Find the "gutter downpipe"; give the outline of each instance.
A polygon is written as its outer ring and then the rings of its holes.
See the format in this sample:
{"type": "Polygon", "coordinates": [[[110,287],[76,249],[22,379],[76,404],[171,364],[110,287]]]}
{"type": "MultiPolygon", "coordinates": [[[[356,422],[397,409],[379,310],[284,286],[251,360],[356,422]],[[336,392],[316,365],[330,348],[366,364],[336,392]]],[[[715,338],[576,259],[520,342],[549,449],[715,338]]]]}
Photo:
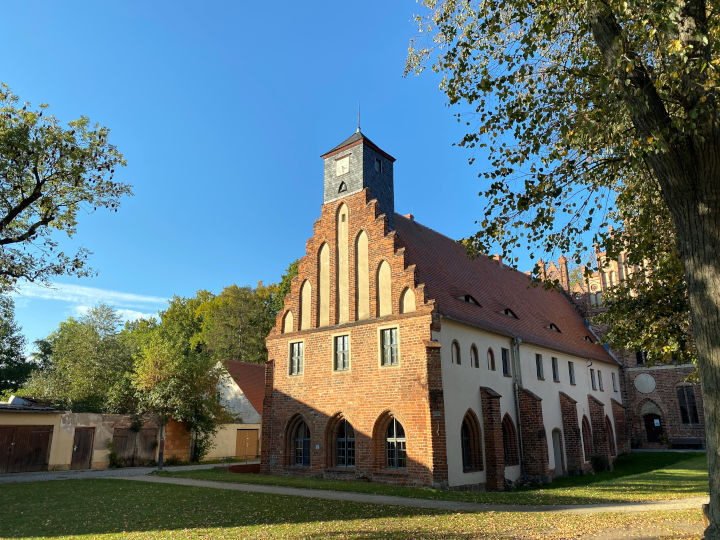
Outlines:
{"type": "Polygon", "coordinates": [[[519,350],[522,340],[513,334],[511,349],[513,368],[513,378],[514,402],[518,429],[519,457],[519,461],[521,469],[521,477],[526,484],[528,480],[524,460],[524,452],[522,432],[522,421],[519,404],[519,390],[522,385],[521,371],[520,366],[520,354],[519,350]]]}

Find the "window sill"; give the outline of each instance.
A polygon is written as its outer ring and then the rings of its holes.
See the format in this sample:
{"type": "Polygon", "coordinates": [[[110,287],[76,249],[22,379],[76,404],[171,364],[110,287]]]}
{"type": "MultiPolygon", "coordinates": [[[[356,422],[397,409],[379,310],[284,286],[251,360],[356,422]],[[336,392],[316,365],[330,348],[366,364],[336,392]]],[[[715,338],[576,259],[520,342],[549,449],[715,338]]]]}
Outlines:
{"type": "Polygon", "coordinates": [[[545,381],[545,378],[543,377],[538,377],[537,380],[540,381],[545,381]]]}
{"type": "Polygon", "coordinates": [[[558,379],[554,379],[553,382],[556,383],[560,383],[560,380],[558,379]]]}
{"type": "Polygon", "coordinates": [[[509,374],[503,374],[504,377],[508,378],[512,378],[513,377],[509,374]]]}

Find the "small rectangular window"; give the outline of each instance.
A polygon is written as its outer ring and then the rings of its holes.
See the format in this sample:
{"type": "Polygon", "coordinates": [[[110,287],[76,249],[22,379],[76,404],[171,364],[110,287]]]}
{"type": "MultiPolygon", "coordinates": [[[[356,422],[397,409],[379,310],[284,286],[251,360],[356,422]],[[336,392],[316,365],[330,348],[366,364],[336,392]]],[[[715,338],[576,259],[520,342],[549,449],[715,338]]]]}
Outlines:
{"type": "Polygon", "coordinates": [[[385,366],[398,364],[397,328],[381,329],[381,364],[385,366]]]}
{"type": "Polygon", "coordinates": [[[558,361],[556,357],[552,357],[551,360],[553,379],[554,382],[559,382],[560,380],[559,378],[558,361]]]}
{"type": "Polygon", "coordinates": [[[501,348],[501,352],[502,364],[503,375],[510,377],[511,375],[510,366],[509,349],[501,348]]]}
{"type": "Polygon", "coordinates": [[[604,386],[602,376],[602,374],[600,370],[598,370],[597,372],[598,380],[599,391],[604,391],[604,386]]]}
{"type": "Polygon", "coordinates": [[[591,384],[593,390],[597,390],[597,387],[595,374],[595,370],[591,368],[590,370],[591,384]]]}
{"type": "Polygon", "coordinates": [[[304,343],[302,342],[290,343],[289,373],[290,375],[294,375],[301,374],[303,370],[303,349],[304,343]]]}
{"type": "Polygon", "coordinates": [[[349,335],[343,335],[334,337],[334,369],[337,371],[349,370],[349,335]]]}
{"type": "Polygon", "coordinates": [[[613,391],[616,392],[618,391],[617,377],[615,372],[611,372],[611,376],[612,380],[613,391]]]}
{"type": "Polygon", "coordinates": [[[568,364],[569,381],[571,385],[575,385],[576,383],[575,378],[574,363],[569,361],[568,364]]]}
{"type": "Polygon", "coordinates": [[[544,372],[542,356],[541,354],[537,354],[535,355],[536,367],[537,379],[540,380],[544,380],[544,372]]]}

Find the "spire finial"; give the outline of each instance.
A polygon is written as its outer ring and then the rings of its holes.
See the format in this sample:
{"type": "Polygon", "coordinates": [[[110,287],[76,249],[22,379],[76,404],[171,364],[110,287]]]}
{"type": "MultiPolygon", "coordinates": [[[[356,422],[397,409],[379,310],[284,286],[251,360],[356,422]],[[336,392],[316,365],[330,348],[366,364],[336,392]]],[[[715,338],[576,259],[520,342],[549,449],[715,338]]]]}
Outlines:
{"type": "Polygon", "coordinates": [[[357,132],[360,133],[361,131],[361,126],[360,107],[360,103],[358,103],[358,119],[357,132]]]}

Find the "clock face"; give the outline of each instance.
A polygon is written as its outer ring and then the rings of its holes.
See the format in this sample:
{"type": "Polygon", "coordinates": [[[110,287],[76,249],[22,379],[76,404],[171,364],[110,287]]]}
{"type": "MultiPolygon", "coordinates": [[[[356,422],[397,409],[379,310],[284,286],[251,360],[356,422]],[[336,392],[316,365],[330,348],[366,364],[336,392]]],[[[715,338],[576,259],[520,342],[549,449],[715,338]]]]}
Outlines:
{"type": "Polygon", "coordinates": [[[336,161],[336,176],[340,176],[347,173],[349,170],[349,155],[341,158],[336,161]]]}

